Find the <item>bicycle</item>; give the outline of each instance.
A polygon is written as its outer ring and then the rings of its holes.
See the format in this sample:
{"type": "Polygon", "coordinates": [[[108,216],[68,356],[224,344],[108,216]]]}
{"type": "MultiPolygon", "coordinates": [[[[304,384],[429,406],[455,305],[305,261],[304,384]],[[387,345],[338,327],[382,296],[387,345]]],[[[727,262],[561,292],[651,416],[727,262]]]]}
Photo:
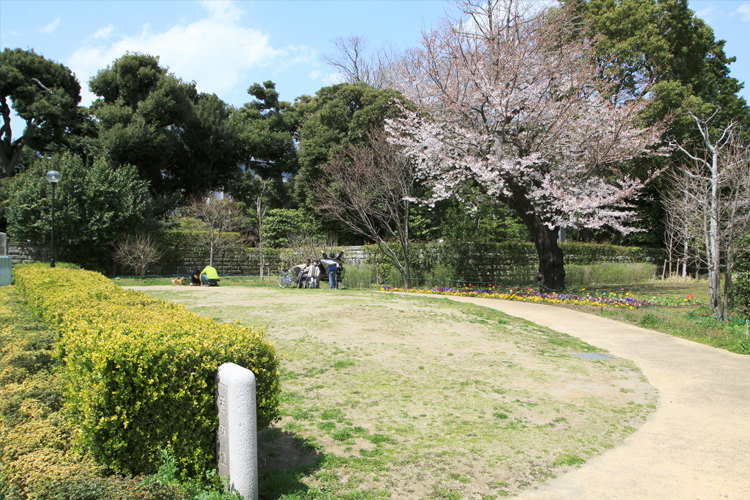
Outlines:
{"type": "Polygon", "coordinates": [[[289,285],[294,284],[296,288],[301,288],[305,289],[310,288],[311,284],[310,278],[306,278],[299,282],[297,281],[298,271],[294,268],[292,268],[287,271],[280,271],[277,280],[278,284],[280,288],[287,288],[289,285]]]}
{"type": "Polygon", "coordinates": [[[277,280],[279,287],[283,289],[287,287],[295,281],[295,274],[293,274],[293,268],[288,271],[280,270],[277,280]]]}

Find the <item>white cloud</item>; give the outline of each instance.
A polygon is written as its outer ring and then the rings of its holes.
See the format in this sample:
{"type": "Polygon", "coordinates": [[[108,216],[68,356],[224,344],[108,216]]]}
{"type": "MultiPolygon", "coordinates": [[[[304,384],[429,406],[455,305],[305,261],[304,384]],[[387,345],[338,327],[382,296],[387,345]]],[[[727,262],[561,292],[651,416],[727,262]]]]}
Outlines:
{"type": "Polygon", "coordinates": [[[229,20],[238,18],[243,16],[244,12],[237,8],[231,0],[203,0],[201,3],[206,9],[213,13],[213,17],[218,19],[219,18],[229,20]]]}
{"type": "Polygon", "coordinates": [[[712,14],[713,14],[715,10],[712,6],[707,8],[703,9],[695,13],[696,17],[708,22],[713,19],[712,14]]]}
{"type": "Polygon", "coordinates": [[[90,38],[107,40],[112,32],[114,31],[114,27],[111,24],[107,26],[98,30],[95,34],[91,36],[92,37],[90,38]]]}
{"type": "Polygon", "coordinates": [[[46,34],[50,34],[51,33],[60,25],[61,21],[59,17],[58,17],[43,28],[39,28],[39,32],[46,34]]]}
{"type": "Polygon", "coordinates": [[[110,44],[96,45],[91,41],[74,52],[66,63],[76,74],[83,87],[82,100],[85,105],[95,98],[88,90],[87,83],[91,77],[128,51],[159,55],[161,66],[167,66],[171,72],[187,81],[195,81],[199,91],[215,93],[225,100],[232,101],[226,94],[237,94],[240,87],[243,95],[248,85],[259,78],[250,74],[251,70],[272,65],[274,70],[284,69],[294,65],[310,63],[315,60],[316,52],[306,47],[293,47],[275,48],[270,43],[269,36],[263,32],[240,26],[237,21],[243,14],[232,2],[218,1],[206,1],[202,4],[209,10],[210,16],[190,24],[175,26],[161,33],[153,32],[149,25],[144,25],[140,34],[125,37],[110,44]]]}
{"type": "Polygon", "coordinates": [[[335,72],[327,75],[323,80],[327,86],[345,82],[345,76],[343,73],[335,72]]]}
{"type": "Polygon", "coordinates": [[[322,74],[322,72],[318,70],[316,70],[309,73],[309,77],[313,80],[315,80],[319,78],[322,74]]]}
{"type": "Polygon", "coordinates": [[[742,4],[737,10],[737,13],[741,14],[742,18],[743,21],[750,22],[750,3],[744,3],[746,4],[742,4]]]}
{"type": "Polygon", "coordinates": [[[22,34],[18,31],[7,31],[9,32],[4,32],[1,34],[0,35],[0,40],[4,39],[7,37],[13,37],[21,35],[22,34]]]}

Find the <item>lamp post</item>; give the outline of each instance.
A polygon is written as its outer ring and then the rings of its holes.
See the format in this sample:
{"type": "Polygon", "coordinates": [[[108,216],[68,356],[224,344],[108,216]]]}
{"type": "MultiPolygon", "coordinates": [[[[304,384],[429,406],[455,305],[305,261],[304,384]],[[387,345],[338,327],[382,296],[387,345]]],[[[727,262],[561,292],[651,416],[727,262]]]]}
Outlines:
{"type": "Polygon", "coordinates": [[[51,246],[50,265],[51,269],[55,267],[54,252],[54,216],[55,212],[54,209],[55,189],[56,185],[61,179],[61,174],[57,171],[49,171],[46,175],[47,181],[51,183],[52,187],[51,224],[51,246]]]}

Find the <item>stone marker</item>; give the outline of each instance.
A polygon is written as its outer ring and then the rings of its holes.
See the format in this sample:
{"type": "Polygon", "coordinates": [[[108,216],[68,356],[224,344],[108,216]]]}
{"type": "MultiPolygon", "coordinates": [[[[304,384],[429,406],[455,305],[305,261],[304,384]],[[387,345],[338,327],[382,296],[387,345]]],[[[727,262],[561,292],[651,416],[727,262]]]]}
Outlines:
{"type": "Polygon", "coordinates": [[[219,367],[217,375],[218,385],[216,399],[219,421],[217,433],[217,463],[219,475],[229,480],[229,489],[234,490],[241,494],[245,500],[258,500],[257,431],[256,406],[256,382],[254,374],[249,370],[232,363],[225,363],[219,367]]]}

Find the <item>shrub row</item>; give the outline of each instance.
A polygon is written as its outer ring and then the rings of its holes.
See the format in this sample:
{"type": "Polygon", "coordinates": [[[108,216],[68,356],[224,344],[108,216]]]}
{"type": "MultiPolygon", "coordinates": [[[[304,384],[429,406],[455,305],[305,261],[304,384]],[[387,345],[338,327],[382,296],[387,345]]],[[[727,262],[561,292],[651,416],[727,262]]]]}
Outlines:
{"type": "Polygon", "coordinates": [[[153,298],[143,293],[120,289],[102,275],[93,272],[28,265],[15,268],[16,287],[41,320],[55,326],[60,334],[59,353],[64,362],[65,400],[81,432],[81,442],[97,460],[116,472],[134,475],[153,473],[159,461],[159,449],[170,448],[178,458],[183,475],[195,477],[215,468],[215,433],[217,422],[214,398],[216,370],[221,363],[232,362],[252,370],[256,374],[258,426],[262,428],[278,416],[279,372],[274,346],[266,341],[262,330],[234,324],[220,324],[190,312],[184,306],[153,298]]]}
{"type": "Polygon", "coordinates": [[[12,287],[1,287],[0,292],[0,388],[3,397],[0,401],[0,499],[87,500],[189,500],[189,495],[179,495],[179,488],[158,484],[140,487],[141,479],[131,479],[116,475],[102,476],[102,468],[72,446],[76,432],[63,410],[63,389],[60,379],[55,375],[60,361],[53,355],[56,342],[56,334],[44,324],[36,320],[12,287]]]}
{"type": "MultiPolygon", "coordinates": [[[[412,276],[416,278],[438,277],[464,281],[482,281],[499,282],[516,285],[534,281],[538,260],[534,244],[529,242],[513,241],[494,243],[447,241],[443,243],[415,243],[410,246],[412,276]]],[[[638,247],[624,247],[612,245],[579,243],[560,243],[563,252],[565,264],[586,265],[597,263],[626,263],[645,262],[656,264],[663,260],[663,250],[638,247]]],[[[387,257],[372,246],[372,253],[376,255],[381,266],[380,275],[389,276],[389,266],[387,257]]]]}

